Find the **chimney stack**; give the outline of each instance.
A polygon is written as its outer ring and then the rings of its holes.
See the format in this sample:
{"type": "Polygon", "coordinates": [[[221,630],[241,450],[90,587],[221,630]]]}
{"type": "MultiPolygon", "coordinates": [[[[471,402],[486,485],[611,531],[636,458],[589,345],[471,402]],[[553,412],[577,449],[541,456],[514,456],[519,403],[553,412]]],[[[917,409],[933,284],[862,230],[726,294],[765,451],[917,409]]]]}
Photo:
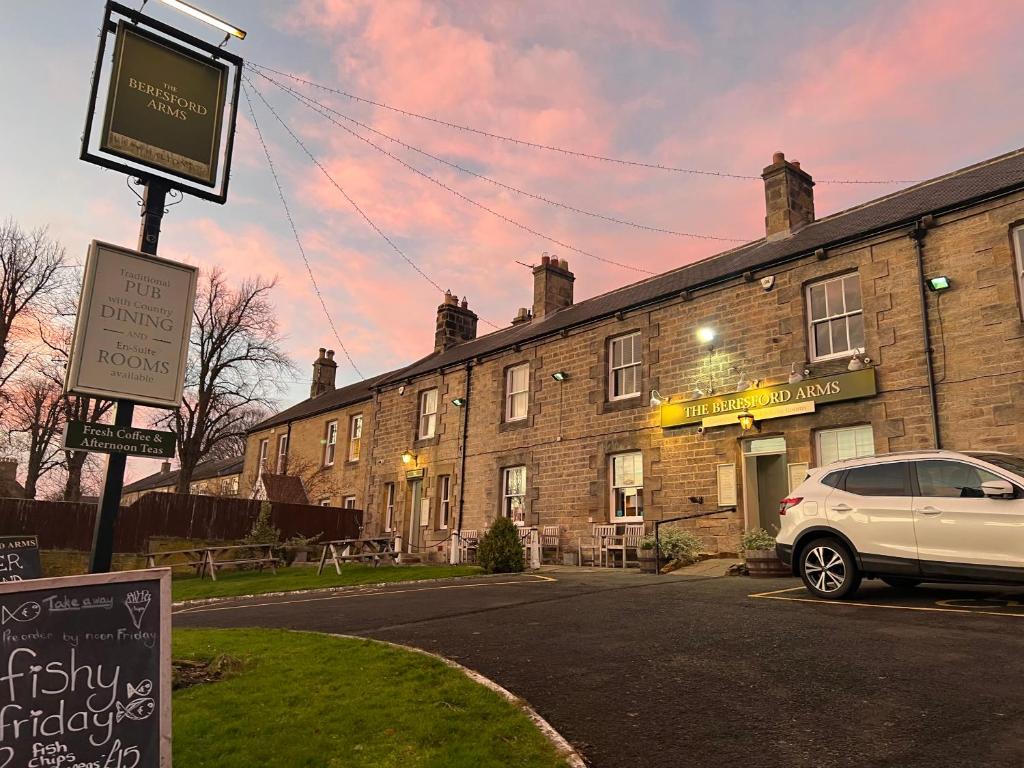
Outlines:
{"type": "Polygon", "coordinates": [[[446,291],[443,302],[438,308],[437,312],[435,336],[435,353],[445,351],[458,344],[476,338],[478,317],[473,311],[468,308],[468,302],[464,298],[460,304],[457,297],[446,291]]]}
{"type": "Polygon", "coordinates": [[[18,467],[18,460],[11,458],[0,458],[0,481],[15,481],[18,467]]]}
{"type": "Polygon", "coordinates": [[[786,160],[783,151],[774,153],[772,164],[763,170],[762,176],[765,186],[766,212],[765,223],[767,241],[773,241],[792,235],[814,220],[813,181],[812,177],[800,168],[800,162],[786,160]]]}
{"type": "Polygon", "coordinates": [[[162,475],[166,475],[170,473],[171,469],[171,461],[164,461],[161,463],[160,474],[162,475]]]}
{"type": "Polygon", "coordinates": [[[568,261],[543,253],[540,265],[533,268],[534,282],[533,318],[540,319],[559,310],[572,306],[574,275],[569,269],[568,261]]]}
{"type": "Polygon", "coordinates": [[[318,359],[313,362],[313,373],[310,391],[310,397],[315,397],[326,392],[333,391],[335,387],[337,364],[334,360],[334,350],[328,350],[320,347],[318,359]]]}
{"type": "Polygon", "coordinates": [[[531,310],[525,307],[520,307],[512,321],[513,326],[529,322],[532,318],[531,310]]]}

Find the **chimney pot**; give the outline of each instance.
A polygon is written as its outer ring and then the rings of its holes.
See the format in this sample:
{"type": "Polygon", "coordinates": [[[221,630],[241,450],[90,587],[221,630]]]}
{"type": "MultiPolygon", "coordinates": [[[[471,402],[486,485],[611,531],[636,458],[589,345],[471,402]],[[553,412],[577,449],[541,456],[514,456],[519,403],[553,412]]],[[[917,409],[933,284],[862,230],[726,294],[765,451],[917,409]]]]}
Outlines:
{"type": "Polygon", "coordinates": [[[547,266],[549,265],[551,260],[547,253],[544,253],[541,260],[542,266],[547,266]]]}
{"type": "Polygon", "coordinates": [[[324,357],[326,352],[326,348],[319,348],[319,357],[322,358],[324,357]]]}
{"type": "Polygon", "coordinates": [[[785,161],[785,154],[781,151],[776,151],[773,155],[772,164],[777,164],[781,163],[785,161]]]}
{"type": "Polygon", "coordinates": [[[332,360],[334,359],[335,351],[332,349],[326,351],[326,359],[328,360],[332,360]]]}

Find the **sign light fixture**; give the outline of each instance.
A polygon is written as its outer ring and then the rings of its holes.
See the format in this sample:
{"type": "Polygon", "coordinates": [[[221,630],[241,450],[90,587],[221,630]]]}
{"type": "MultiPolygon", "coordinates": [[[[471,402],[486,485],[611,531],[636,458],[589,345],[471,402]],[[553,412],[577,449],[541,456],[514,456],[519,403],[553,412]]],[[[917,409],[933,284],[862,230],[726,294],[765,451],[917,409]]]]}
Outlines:
{"type": "Polygon", "coordinates": [[[410,450],[405,450],[401,455],[401,459],[403,464],[407,464],[415,462],[418,456],[410,450]]]}
{"type": "Polygon", "coordinates": [[[930,290],[934,292],[939,292],[947,290],[951,287],[951,280],[946,276],[937,276],[927,280],[927,285],[930,290]]]}
{"type": "Polygon", "coordinates": [[[738,414],[737,418],[743,431],[748,431],[753,428],[755,421],[753,414],[745,410],[738,414]]]}
{"type": "Polygon", "coordinates": [[[182,0],[161,0],[166,4],[182,12],[208,24],[224,32],[229,36],[233,36],[241,40],[246,37],[246,32],[213,15],[206,12],[182,0]]]}

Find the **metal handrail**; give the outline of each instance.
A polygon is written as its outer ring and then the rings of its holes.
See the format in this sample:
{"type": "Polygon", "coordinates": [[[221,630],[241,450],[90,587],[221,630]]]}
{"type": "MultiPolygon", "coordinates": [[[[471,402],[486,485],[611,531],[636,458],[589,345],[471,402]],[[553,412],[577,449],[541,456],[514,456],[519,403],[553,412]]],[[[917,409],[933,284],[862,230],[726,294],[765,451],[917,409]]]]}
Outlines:
{"type": "Polygon", "coordinates": [[[666,519],[654,521],[655,551],[655,573],[660,575],[660,526],[663,524],[727,513],[736,511],[738,507],[734,506],[721,507],[713,511],[697,512],[692,514],[666,519]]]}

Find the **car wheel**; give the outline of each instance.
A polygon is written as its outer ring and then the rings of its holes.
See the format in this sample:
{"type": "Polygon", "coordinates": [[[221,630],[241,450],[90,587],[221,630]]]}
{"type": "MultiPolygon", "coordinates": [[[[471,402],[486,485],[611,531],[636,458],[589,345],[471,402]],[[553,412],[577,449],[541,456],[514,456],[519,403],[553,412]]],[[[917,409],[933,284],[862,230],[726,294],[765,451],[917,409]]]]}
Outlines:
{"type": "Polygon", "coordinates": [[[894,589],[901,590],[909,590],[919,585],[921,581],[917,579],[897,577],[880,577],[883,582],[894,589]]]}
{"type": "Polygon", "coordinates": [[[800,561],[800,574],[806,588],[817,597],[827,599],[842,599],[852,595],[858,589],[862,577],[852,555],[846,546],[838,540],[830,538],[813,540],[802,551],[800,561]]]}

